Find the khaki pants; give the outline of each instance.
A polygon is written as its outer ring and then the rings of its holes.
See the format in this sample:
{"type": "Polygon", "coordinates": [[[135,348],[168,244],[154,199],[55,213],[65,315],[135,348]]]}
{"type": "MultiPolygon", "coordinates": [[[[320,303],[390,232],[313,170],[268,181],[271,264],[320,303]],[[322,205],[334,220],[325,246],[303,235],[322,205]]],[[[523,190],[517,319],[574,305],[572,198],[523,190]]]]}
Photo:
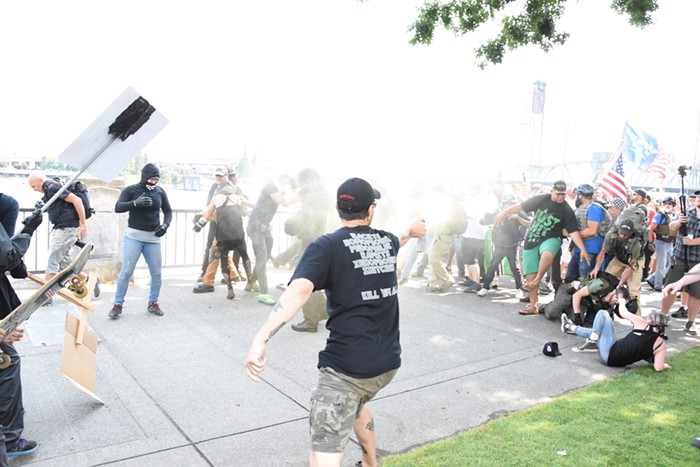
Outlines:
{"type": "MultiPolygon", "coordinates": [[[[205,285],[214,286],[216,274],[219,267],[220,261],[220,257],[218,251],[215,254],[213,259],[209,263],[206,270],[202,283],[205,285]]],[[[227,260],[229,264],[229,269],[231,272],[231,278],[232,280],[238,277],[237,269],[233,266],[231,256],[227,256],[227,260]]],[[[216,240],[214,240],[212,244],[212,248],[216,248],[216,240]]]]}
{"type": "Polygon", "coordinates": [[[451,235],[442,235],[434,237],[429,254],[430,275],[429,282],[429,287],[434,288],[449,284],[454,284],[455,281],[447,271],[443,263],[443,257],[448,251],[451,245],[451,235]]]}
{"type": "MultiPolygon", "coordinates": [[[[640,287],[642,276],[644,259],[642,258],[637,264],[631,275],[627,280],[626,283],[629,289],[631,299],[632,298],[640,298],[640,287]]],[[[605,271],[619,278],[621,278],[623,272],[627,266],[615,257],[607,267],[605,271]]]]}

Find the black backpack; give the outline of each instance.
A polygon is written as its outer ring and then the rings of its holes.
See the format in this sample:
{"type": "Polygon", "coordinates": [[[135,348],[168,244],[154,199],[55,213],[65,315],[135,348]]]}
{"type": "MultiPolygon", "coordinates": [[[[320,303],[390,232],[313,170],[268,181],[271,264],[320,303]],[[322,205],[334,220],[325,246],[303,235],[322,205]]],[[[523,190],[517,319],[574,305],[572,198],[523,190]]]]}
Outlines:
{"type": "Polygon", "coordinates": [[[68,191],[69,191],[77,196],[82,200],[84,208],[85,214],[86,219],[89,219],[95,211],[91,206],[89,195],[89,190],[86,184],[79,180],[77,180],[68,186],[68,191]]]}
{"type": "MultiPolygon", "coordinates": [[[[79,180],[77,180],[67,186],[67,191],[79,197],[82,201],[84,208],[85,214],[85,218],[89,219],[95,211],[91,206],[89,195],[89,190],[86,184],[79,180]]],[[[64,185],[63,181],[57,178],[52,179],[62,185],[64,185]]]]}

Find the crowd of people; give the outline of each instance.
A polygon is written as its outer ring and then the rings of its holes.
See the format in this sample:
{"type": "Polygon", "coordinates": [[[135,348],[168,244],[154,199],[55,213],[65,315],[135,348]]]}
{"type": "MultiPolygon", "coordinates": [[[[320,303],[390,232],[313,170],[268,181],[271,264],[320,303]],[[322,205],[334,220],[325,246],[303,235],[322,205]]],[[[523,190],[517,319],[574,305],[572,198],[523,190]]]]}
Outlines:
{"type": "MultiPolygon", "coordinates": [[[[457,222],[428,224],[428,238],[432,237],[431,246],[423,253],[429,260],[407,257],[399,269],[402,285],[416,279],[427,279],[420,264],[412,273],[413,264],[419,263],[438,270],[427,275],[428,292],[442,293],[454,286],[465,292],[487,297],[499,284],[499,276],[509,275],[513,277],[515,297],[523,304],[519,311],[521,315],[543,315],[554,320],[566,312],[576,325],[591,326],[600,307],[610,308],[606,295],[623,286],[629,289],[631,299],[635,304],[640,297],[642,284],[648,285],[652,292],[661,293],[665,284],[676,281],[700,260],[700,225],[696,203],[700,190],[687,195],[687,213],[680,212],[677,199],[669,195],[655,201],[642,189],[632,190],[627,198],[606,199],[589,183],[570,188],[560,179],[547,188],[502,190],[493,197],[501,200],[493,210],[483,210],[475,215],[468,213],[469,207],[461,207],[462,213],[451,218],[457,222]],[[456,276],[446,274],[454,260],[459,269],[456,276]],[[540,296],[554,294],[554,299],[545,304],[539,304],[540,296]]],[[[676,297],[665,298],[661,311],[671,317],[685,320],[685,333],[698,335],[694,322],[700,305],[691,295],[682,292],[679,309],[671,312],[676,297]]]]}
{"type": "MultiPolygon", "coordinates": [[[[311,464],[339,464],[351,430],[355,432],[363,450],[362,466],[376,465],[374,421],[366,403],[393,378],[400,365],[398,287],[425,284],[426,293],[443,294],[453,289],[486,298],[511,275],[520,315],[560,320],[562,331],[585,339],[575,352],[596,352],[603,365],[623,366],[647,359],[658,372],[668,368],[664,330],[670,318],[685,320],[684,332],[697,336],[695,323],[700,303],[700,204],[696,205],[700,191],[688,195],[687,212],[681,212],[675,197],[654,200],[642,189],[635,190],[626,198],[605,199],[589,183],[570,188],[562,179],[548,187],[523,185],[493,189],[493,205],[471,193],[472,206],[440,186],[430,196],[424,186],[416,187],[407,230],[395,235],[371,226],[381,214],[381,193],[362,178],[350,178],[339,186],[333,202],[315,169],[304,168],[294,177],[282,174],[264,184],[253,202],[239,185],[235,167],[219,167],[201,211],[195,216],[193,230],[207,236],[201,272],[192,293],[215,293],[216,270],[220,268],[228,299],[235,299],[234,282],[245,282],[244,291],[256,294],[256,301],[272,307],[269,318],[256,335],[245,363],[249,377],[257,381],[265,366],[265,348],[272,337],[302,309],[303,319],[290,327],[297,332],[317,332],[322,321],[331,335],[319,357],[318,385],[310,398],[311,464]],[[288,249],[274,256],[271,225],[280,205],[299,207],[284,224],[285,234],[294,237],[288,249]],[[295,268],[279,299],[271,295],[267,274],[268,261],[276,268],[287,265],[295,268]],[[661,310],[643,313],[639,301],[642,283],[661,296],[661,310]],[[616,340],[614,317],[632,322],[633,328],[624,339],[616,340]],[[540,305],[540,296],[552,294],[553,298],[540,305]],[[329,418],[339,429],[329,432],[329,418]],[[681,308],[670,311],[680,297],[681,308]]],[[[109,319],[122,317],[126,293],[137,261],[144,256],[151,278],[146,312],[164,317],[158,301],[162,280],[161,240],[172,222],[172,210],[156,164],[144,165],[139,182],[122,189],[113,211],[128,214],[122,262],[109,319]]],[[[70,261],[71,246],[88,235],[83,206],[76,196],[66,191],[47,210],[52,224],[46,278],[56,274],[70,261]]],[[[20,437],[22,425],[13,421],[18,413],[8,413],[4,397],[19,386],[19,357],[10,344],[23,336],[19,330],[0,343],[4,352],[17,360],[16,373],[0,370],[0,416],[6,454],[34,452],[37,443],[20,437]]],[[[35,172],[27,181],[47,202],[62,185],[35,172]]],[[[4,194],[1,234],[12,239],[17,212],[4,194]]],[[[23,245],[41,220],[38,210],[30,218],[15,250],[21,259],[23,245]]],[[[19,303],[3,273],[3,316],[19,303]]],[[[21,277],[21,267],[15,264],[5,270],[21,277]]]]}

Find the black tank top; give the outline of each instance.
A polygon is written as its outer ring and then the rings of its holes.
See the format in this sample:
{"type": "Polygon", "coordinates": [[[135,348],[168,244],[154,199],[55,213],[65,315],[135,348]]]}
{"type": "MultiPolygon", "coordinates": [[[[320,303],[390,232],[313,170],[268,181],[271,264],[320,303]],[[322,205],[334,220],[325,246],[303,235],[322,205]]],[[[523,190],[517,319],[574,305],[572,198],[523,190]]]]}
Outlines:
{"type": "Polygon", "coordinates": [[[622,339],[617,341],[611,348],[608,359],[608,366],[615,367],[623,367],[641,360],[653,357],[654,347],[655,342],[661,336],[656,332],[649,329],[641,330],[635,329],[622,339]]]}

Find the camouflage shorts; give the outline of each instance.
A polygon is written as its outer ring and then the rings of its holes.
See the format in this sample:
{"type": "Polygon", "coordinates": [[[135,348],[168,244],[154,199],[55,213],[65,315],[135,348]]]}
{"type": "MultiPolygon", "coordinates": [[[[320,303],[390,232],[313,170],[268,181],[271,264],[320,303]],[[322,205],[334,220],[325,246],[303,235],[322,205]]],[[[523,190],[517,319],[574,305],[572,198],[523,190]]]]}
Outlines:
{"type": "Polygon", "coordinates": [[[334,453],[342,453],[353,429],[353,425],[365,404],[393,379],[398,370],[393,370],[373,378],[363,379],[357,379],[339,373],[329,368],[320,368],[317,387],[311,393],[311,407],[309,417],[310,430],[312,441],[311,449],[315,452],[334,453]]]}

